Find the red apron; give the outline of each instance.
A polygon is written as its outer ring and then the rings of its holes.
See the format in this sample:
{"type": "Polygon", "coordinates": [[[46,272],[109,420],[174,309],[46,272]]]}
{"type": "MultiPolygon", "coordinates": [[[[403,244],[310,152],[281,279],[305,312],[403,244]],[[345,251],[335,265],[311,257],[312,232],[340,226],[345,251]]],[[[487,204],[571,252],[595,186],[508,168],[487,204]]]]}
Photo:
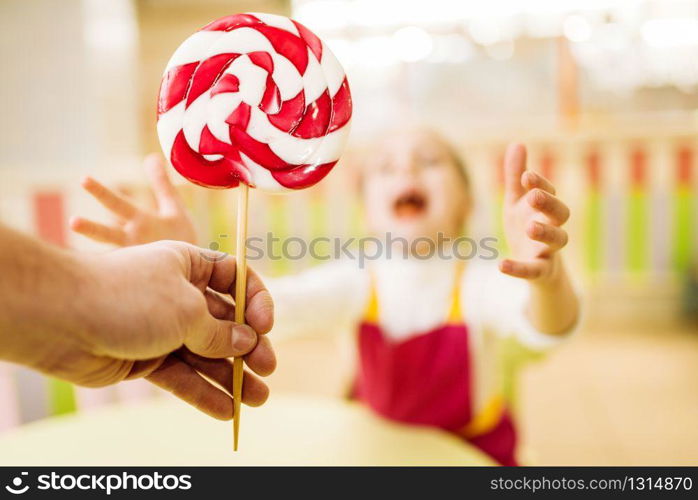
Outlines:
{"type": "Polygon", "coordinates": [[[456,282],[453,290],[449,316],[444,325],[397,342],[386,336],[378,324],[378,300],[373,279],[368,309],[358,331],[359,366],[353,394],[381,415],[400,422],[438,427],[458,435],[483,451],[503,465],[517,465],[515,458],[516,432],[510,415],[498,397],[494,399],[477,415],[473,415],[472,400],[472,382],[473,374],[468,329],[462,320],[460,305],[460,288],[462,265],[455,274],[456,282]]]}

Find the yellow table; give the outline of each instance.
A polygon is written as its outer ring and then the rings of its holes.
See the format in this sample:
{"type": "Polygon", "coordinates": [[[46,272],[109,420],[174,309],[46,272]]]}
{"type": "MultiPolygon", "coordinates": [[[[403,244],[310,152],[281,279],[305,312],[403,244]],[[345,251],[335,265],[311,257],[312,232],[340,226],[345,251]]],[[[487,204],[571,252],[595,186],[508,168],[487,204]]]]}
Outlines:
{"type": "Polygon", "coordinates": [[[269,402],[261,408],[244,408],[239,452],[232,452],[232,424],[211,419],[177,400],[156,400],[137,406],[113,406],[94,412],[55,418],[27,425],[0,435],[0,465],[135,465],[154,466],[177,465],[491,465],[491,461],[479,451],[440,431],[399,425],[380,418],[358,404],[337,400],[273,394],[269,402]]]}

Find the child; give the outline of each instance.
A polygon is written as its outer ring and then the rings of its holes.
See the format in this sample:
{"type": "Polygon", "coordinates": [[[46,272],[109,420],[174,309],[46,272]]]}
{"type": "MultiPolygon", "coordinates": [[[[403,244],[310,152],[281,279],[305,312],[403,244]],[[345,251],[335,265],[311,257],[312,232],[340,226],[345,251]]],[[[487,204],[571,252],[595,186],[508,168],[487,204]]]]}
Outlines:
{"type": "MultiPolygon", "coordinates": [[[[396,246],[390,257],[383,255],[362,270],[350,259],[329,263],[294,276],[273,280],[269,285],[276,307],[275,334],[321,333],[336,332],[353,327],[358,358],[352,395],[383,416],[398,421],[441,428],[467,440],[504,465],[516,465],[516,429],[503,394],[502,368],[497,357],[501,338],[510,337],[529,348],[542,349],[556,344],[572,330],[578,318],[578,302],[558,252],[567,242],[567,234],[561,227],[570,215],[567,206],[556,197],[553,185],[541,176],[526,169],[526,151],[518,144],[508,148],[505,164],[504,230],[513,258],[500,261],[498,270],[484,259],[462,260],[452,242],[461,235],[472,208],[471,186],[465,170],[450,146],[435,133],[421,129],[390,134],[379,142],[366,166],[362,189],[369,228],[374,237],[390,234],[396,246]],[[441,251],[433,252],[435,242],[441,251]]],[[[93,238],[116,243],[139,242],[156,234],[159,214],[141,212],[131,205],[127,211],[115,210],[124,220],[120,228],[111,228],[77,218],[72,224],[75,230],[93,238]]],[[[171,207],[168,221],[178,220],[182,227],[190,222],[156,159],[149,161],[160,203],[171,207]]],[[[109,208],[115,209],[117,196],[90,179],[84,186],[109,208]]]]}

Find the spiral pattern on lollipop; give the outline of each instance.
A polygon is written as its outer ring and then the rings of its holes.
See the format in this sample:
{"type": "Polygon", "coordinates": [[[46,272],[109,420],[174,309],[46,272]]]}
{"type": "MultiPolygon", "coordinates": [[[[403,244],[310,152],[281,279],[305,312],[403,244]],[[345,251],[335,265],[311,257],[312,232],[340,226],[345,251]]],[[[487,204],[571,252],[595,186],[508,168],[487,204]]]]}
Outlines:
{"type": "Polygon", "coordinates": [[[268,191],[306,188],[320,181],[337,162],[348,133],[352,109],[351,95],[344,71],[335,57],[321,40],[301,24],[285,17],[266,14],[237,14],[214,21],[186,39],[169,60],[162,81],[158,102],[158,134],[164,151],[177,171],[192,182],[208,187],[223,188],[235,187],[240,182],[268,191]]]}

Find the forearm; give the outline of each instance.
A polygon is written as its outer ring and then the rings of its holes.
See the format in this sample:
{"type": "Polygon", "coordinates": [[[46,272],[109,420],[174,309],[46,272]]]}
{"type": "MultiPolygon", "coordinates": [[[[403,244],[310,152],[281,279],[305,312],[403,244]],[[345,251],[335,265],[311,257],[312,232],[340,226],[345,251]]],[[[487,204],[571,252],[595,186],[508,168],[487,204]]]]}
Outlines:
{"type": "Polygon", "coordinates": [[[553,272],[549,278],[539,283],[531,282],[531,288],[530,301],[528,307],[528,316],[531,323],[538,331],[553,335],[566,333],[577,322],[579,313],[579,301],[560,255],[556,253],[553,272]]]}
{"type": "Polygon", "coordinates": [[[49,359],[55,359],[62,347],[77,341],[73,334],[85,314],[80,298],[84,293],[84,282],[77,259],[68,252],[42,243],[0,225],[0,302],[0,358],[40,369],[46,368],[49,359]],[[60,338],[60,342],[49,342],[53,336],[60,338]]]}

